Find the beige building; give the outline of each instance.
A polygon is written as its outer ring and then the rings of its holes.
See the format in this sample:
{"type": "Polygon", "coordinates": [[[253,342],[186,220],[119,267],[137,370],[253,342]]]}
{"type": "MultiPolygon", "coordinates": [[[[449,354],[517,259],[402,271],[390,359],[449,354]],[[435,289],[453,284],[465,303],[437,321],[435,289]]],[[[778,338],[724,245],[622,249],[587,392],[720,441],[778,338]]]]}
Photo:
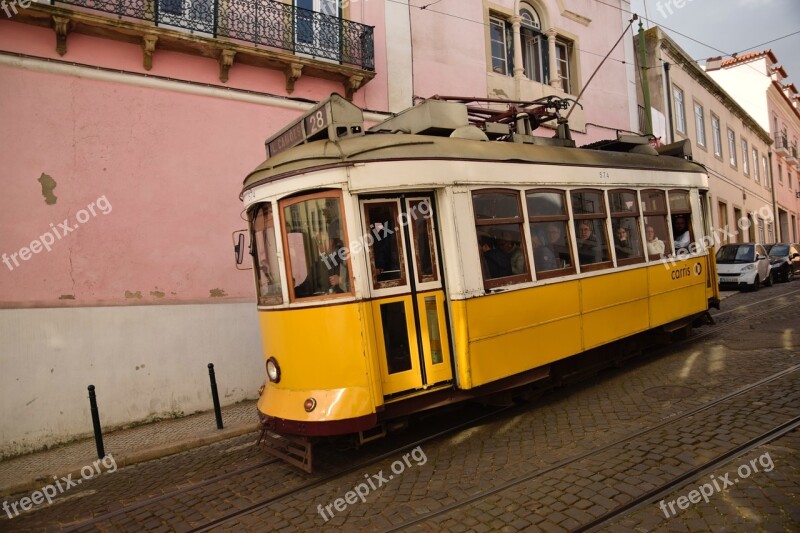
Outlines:
{"type": "Polygon", "coordinates": [[[800,97],[795,86],[786,81],[787,74],[771,50],[749,53],[706,68],[710,76],[735,98],[762,127],[770,132],[774,141],[770,158],[774,180],[778,235],[777,240],[784,242],[797,242],[800,238],[797,215],[800,211],[800,155],[798,151],[798,140],[800,136],[800,97]]]}
{"type": "MultiPolygon", "coordinates": [[[[769,155],[772,140],[768,132],[762,127],[684,51],[657,26],[645,32],[646,62],[652,109],[653,134],[664,144],[686,139],[690,140],[694,159],[708,168],[712,216],[714,232],[720,242],[774,242],[776,238],[775,225],[775,200],[770,170],[769,155]]],[[[639,102],[643,101],[640,87],[639,102]]]]}

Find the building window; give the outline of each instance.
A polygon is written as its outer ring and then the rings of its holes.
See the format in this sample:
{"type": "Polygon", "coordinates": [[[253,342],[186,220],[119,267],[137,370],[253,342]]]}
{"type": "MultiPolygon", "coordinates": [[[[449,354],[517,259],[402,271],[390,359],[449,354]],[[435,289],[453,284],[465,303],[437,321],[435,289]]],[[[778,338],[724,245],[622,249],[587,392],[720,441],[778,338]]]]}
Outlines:
{"type": "Polygon", "coordinates": [[[737,165],[736,146],[736,142],[735,135],[734,131],[728,128],[727,132],[728,136],[730,157],[729,161],[731,166],[736,167],[737,165]]]}
{"type": "Polygon", "coordinates": [[[699,146],[706,147],[706,138],[704,120],[704,110],[702,106],[696,103],[694,105],[695,119],[695,123],[697,134],[697,143],[699,146]]]}
{"type": "Polygon", "coordinates": [[[743,138],[741,139],[742,151],[742,156],[743,170],[744,174],[749,175],[750,170],[749,165],[749,149],[748,142],[743,138]]]}
{"type": "Polygon", "coordinates": [[[541,83],[546,83],[548,64],[548,50],[546,37],[541,32],[541,23],[537,12],[529,6],[523,6],[520,10],[520,16],[522,20],[520,33],[522,42],[522,50],[523,64],[525,76],[531,80],[541,83]]]}
{"type": "Polygon", "coordinates": [[[759,159],[759,155],[757,149],[753,147],[752,151],[753,161],[753,174],[755,182],[758,183],[760,182],[759,159]]]}
{"type": "Polygon", "coordinates": [[[514,56],[509,53],[509,46],[512,41],[509,37],[508,26],[504,20],[496,17],[490,17],[490,24],[491,47],[492,61],[492,70],[496,73],[505,75],[509,75],[511,69],[509,65],[509,58],[514,56]]]}
{"type": "MultiPolygon", "coordinates": [[[[738,208],[734,207],[734,223],[738,225],[740,224],[744,225],[743,219],[742,210],[738,208]]],[[[740,243],[745,242],[744,232],[735,232],[736,238],[735,242],[740,243]]],[[[759,167],[756,159],[756,163],[753,165],[755,170],[759,167]]]]}
{"type": "Polygon", "coordinates": [[[762,171],[764,178],[764,183],[766,188],[771,188],[767,158],[762,155],[762,171]]]}
{"type": "Polygon", "coordinates": [[[686,134],[686,119],[685,115],[684,92],[675,85],[673,88],[675,111],[676,128],[678,132],[686,134]]]}
{"type": "Polygon", "coordinates": [[[711,118],[712,126],[712,134],[714,146],[714,155],[720,158],[722,157],[721,138],[721,134],[720,123],[719,118],[712,114],[711,118]]]}
{"type": "Polygon", "coordinates": [[[572,94],[571,83],[571,71],[570,56],[572,49],[572,44],[559,40],[555,44],[556,50],[558,73],[562,90],[568,94],[572,94]]]}

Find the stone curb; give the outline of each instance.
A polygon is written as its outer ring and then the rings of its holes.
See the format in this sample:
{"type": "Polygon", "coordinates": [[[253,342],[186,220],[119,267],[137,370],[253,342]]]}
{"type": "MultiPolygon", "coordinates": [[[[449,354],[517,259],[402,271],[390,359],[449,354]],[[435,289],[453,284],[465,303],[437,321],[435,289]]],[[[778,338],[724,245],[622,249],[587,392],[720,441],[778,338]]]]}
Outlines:
{"type": "MultiPolygon", "coordinates": [[[[118,455],[112,454],[118,469],[161,458],[243,435],[260,430],[260,425],[256,422],[223,429],[215,433],[198,437],[185,439],[181,442],[153,447],[148,449],[129,452],[123,452],[118,455]]],[[[12,485],[0,488],[0,497],[35,491],[53,482],[53,475],[59,478],[72,475],[73,479],[81,479],[81,468],[86,466],[86,463],[79,466],[66,466],[48,473],[32,474],[25,480],[12,485]]]]}

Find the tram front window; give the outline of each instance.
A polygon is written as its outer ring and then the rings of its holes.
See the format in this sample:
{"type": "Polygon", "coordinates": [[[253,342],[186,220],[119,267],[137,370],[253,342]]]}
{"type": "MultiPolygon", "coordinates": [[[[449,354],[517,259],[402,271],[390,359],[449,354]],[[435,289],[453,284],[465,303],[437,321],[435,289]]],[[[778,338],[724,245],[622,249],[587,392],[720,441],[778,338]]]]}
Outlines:
{"type": "Polygon", "coordinates": [[[282,303],[282,290],[279,272],[279,265],[277,257],[276,235],[271,204],[267,203],[257,207],[253,214],[253,253],[258,284],[258,305],[277,305],[282,303]]]}
{"type": "Polygon", "coordinates": [[[285,240],[288,258],[287,268],[291,282],[293,299],[318,297],[327,295],[348,294],[352,293],[351,272],[347,244],[341,222],[341,208],[338,196],[327,193],[323,195],[316,195],[309,199],[292,199],[283,204],[285,240]]]}

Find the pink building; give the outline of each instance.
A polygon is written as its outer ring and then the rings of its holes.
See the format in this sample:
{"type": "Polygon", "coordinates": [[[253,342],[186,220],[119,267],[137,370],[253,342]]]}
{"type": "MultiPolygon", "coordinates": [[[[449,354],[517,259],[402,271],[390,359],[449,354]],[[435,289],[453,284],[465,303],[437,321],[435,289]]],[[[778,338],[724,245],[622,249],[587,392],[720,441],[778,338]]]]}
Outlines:
{"type": "Polygon", "coordinates": [[[778,233],[776,240],[784,242],[797,242],[800,238],[800,157],[798,153],[798,140],[800,136],[800,96],[795,85],[786,81],[787,74],[771,50],[749,53],[708,68],[709,75],[732,95],[765,130],[769,131],[774,142],[770,154],[770,164],[774,186],[778,233]]]}
{"type": "MultiPolygon", "coordinates": [[[[342,93],[367,110],[370,122],[434,94],[532,99],[552,94],[575,98],[627,25],[627,1],[587,5],[579,12],[562,0],[442,1],[424,10],[400,0],[235,0],[229,2],[174,0],[69,0],[52,5],[37,3],[0,12],[0,156],[3,193],[0,203],[0,332],[4,341],[0,361],[0,455],[18,453],[91,431],[86,386],[96,385],[104,427],[211,408],[207,364],[213,361],[224,404],[254,397],[264,379],[252,272],[234,269],[231,233],[245,227],[239,194],[243,177],[264,159],[264,139],[332,92],[342,93]]],[[[571,120],[579,144],[613,136],[616,129],[635,130],[636,110],[632,44],[625,38],[589,86],[571,120]]]]}

